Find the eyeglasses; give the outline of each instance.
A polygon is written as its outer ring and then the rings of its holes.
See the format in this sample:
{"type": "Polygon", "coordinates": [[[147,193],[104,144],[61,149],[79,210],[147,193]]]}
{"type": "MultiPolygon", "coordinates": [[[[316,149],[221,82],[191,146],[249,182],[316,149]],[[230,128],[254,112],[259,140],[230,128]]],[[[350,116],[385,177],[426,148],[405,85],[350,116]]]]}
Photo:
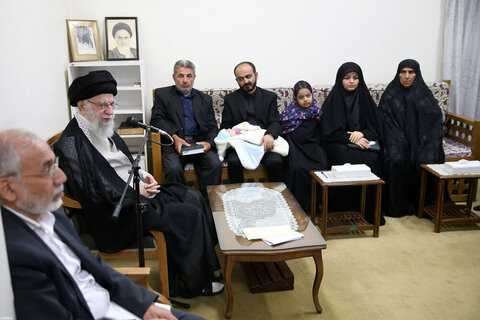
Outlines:
{"type": "Polygon", "coordinates": [[[56,156],[55,161],[45,172],[35,173],[29,173],[25,174],[15,173],[9,174],[5,177],[10,177],[14,176],[21,177],[32,177],[49,178],[53,177],[54,173],[55,173],[57,168],[58,168],[58,156],[57,158],[56,156]]]}
{"type": "Polygon", "coordinates": [[[109,108],[110,107],[114,110],[116,110],[118,108],[118,104],[114,101],[109,103],[107,102],[95,102],[90,100],[86,100],[89,102],[97,106],[103,110],[105,110],[109,108]]]}

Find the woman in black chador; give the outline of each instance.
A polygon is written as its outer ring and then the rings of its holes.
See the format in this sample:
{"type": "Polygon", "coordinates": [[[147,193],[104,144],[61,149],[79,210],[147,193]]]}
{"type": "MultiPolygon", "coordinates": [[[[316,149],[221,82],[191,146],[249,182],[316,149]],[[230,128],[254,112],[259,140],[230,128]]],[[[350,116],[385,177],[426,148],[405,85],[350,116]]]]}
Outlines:
{"type": "MultiPolygon", "coordinates": [[[[395,78],[390,82],[380,100],[379,107],[384,123],[384,143],[383,154],[385,179],[387,183],[385,187],[385,202],[384,206],[386,215],[395,217],[416,214],[418,206],[420,175],[420,164],[444,163],[445,159],[442,143],[443,134],[442,125],[442,114],[437,102],[432,93],[423,80],[418,62],[410,58],[401,62],[398,66],[395,78]]],[[[433,203],[436,194],[435,187],[430,184],[434,181],[429,181],[427,187],[426,203],[433,203]]]]}
{"type": "MultiPolygon", "coordinates": [[[[335,84],[322,106],[323,115],[321,129],[322,137],[330,165],[342,165],[346,163],[355,164],[365,164],[370,167],[373,173],[380,177],[382,176],[379,160],[378,146],[380,124],[378,111],[365,83],[360,66],[352,62],[347,62],[340,67],[337,73],[335,84]]],[[[334,192],[329,210],[337,211],[352,210],[358,210],[360,199],[359,188],[349,188],[334,192]]],[[[365,216],[368,222],[373,223],[374,201],[374,189],[370,186],[367,190],[367,198],[365,216]]],[[[384,224],[383,215],[380,222],[384,224]]]]}
{"type": "Polygon", "coordinates": [[[312,88],[308,82],[302,80],[297,82],[293,89],[294,93],[293,102],[281,113],[280,118],[282,129],[282,135],[289,144],[289,153],[287,159],[286,185],[292,193],[301,206],[306,209],[310,203],[311,197],[311,177],[308,170],[319,170],[326,169],[328,165],[327,155],[321,145],[319,125],[322,113],[316,102],[313,98],[313,92],[312,88]]]}

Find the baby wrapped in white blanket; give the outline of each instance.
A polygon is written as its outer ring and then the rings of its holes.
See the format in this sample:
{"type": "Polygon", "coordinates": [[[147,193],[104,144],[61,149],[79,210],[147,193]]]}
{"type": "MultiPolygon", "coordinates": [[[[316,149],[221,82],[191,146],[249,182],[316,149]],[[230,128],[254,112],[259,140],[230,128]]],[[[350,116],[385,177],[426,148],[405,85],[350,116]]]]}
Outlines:
{"type": "MultiPolygon", "coordinates": [[[[264,145],[259,145],[266,131],[258,126],[249,124],[248,122],[243,122],[230,129],[222,129],[214,140],[217,148],[217,153],[221,161],[224,160],[226,151],[228,147],[233,147],[235,150],[242,164],[242,166],[250,170],[253,170],[257,168],[264,154],[264,145]]],[[[284,156],[288,155],[289,146],[286,140],[279,136],[274,143],[274,147],[272,151],[284,156]]]]}

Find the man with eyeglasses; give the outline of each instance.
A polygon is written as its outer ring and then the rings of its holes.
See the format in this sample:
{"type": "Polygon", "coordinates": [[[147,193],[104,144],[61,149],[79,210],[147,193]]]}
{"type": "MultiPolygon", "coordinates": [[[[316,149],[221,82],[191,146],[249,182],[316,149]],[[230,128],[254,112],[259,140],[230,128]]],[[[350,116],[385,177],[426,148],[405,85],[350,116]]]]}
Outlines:
{"type": "Polygon", "coordinates": [[[172,77],[176,85],[156,89],[154,103],[152,110],[151,124],[168,132],[174,140],[174,145],[162,146],[162,161],[165,171],[166,182],[177,182],[186,185],[186,180],[184,174],[184,168],[187,163],[193,163],[194,167],[202,193],[206,196],[206,186],[220,184],[221,178],[221,163],[216,152],[214,140],[218,133],[217,123],[215,119],[212,98],[208,95],[193,88],[193,84],[196,76],[195,71],[195,66],[190,60],[180,60],[175,63],[172,77]],[[203,152],[197,154],[182,156],[182,147],[195,144],[203,146],[203,152]]]}
{"type": "MultiPolygon", "coordinates": [[[[113,222],[111,215],[123,192],[133,160],[128,147],[119,135],[114,132],[114,116],[116,105],[114,97],[117,93],[117,83],[109,72],[104,70],[92,72],[73,81],[67,92],[71,105],[77,107],[78,111],[63,132],[60,138],[54,145],[54,150],[59,158],[59,165],[67,176],[66,191],[82,204],[82,215],[99,249],[106,252],[120,251],[136,241],[135,198],[136,194],[133,188],[128,188],[118,220],[113,222]]],[[[143,220],[143,227],[145,232],[151,229],[163,231],[166,238],[169,268],[169,288],[172,296],[179,295],[185,297],[219,294],[225,285],[214,281],[214,274],[220,267],[215,250],[217,240],[212,217],[200,192],[175,183],[159,185],[150,173],[140,170],[141,181],[140,186],[141,200],[147,204],[143,220]]]]}
{"type": "MultiPolygon", "coordinates": [[[[257,125],[261,128],[266,130],[261,142],[264,146],[265,153],[261,161],[267,168],[270,183],[271,182],[284,182],[284,173],[283,158],[277,153],[271,152],[274,147],[274,140],[277,139],[281,131],[276,94],[261,88],[257,86],[258,73],[253,63],[246,61],[238,64],[234,69],[234,75],[240,89],[226,95],[224,100],[225,104],[222,114],[222,118],[221,129],[228,129],[245,121],[253,125],[257,125]]],[[[244,181],[243,172],[243,168],[235,149],[228,148],[225,159],[228,161],[228,167],[229,177],[232,183],[240,183],[244,181]]]]}
{"type": "Polygon", "coordinates": [[[17,319],[178,319],[204,319],[172,308],[166,305],[153,304],[159,296],[143,288],[110,267],[98,256],[94,256],[82,243],[65,214],[59,209],[62,203],[63,187],[66,177],[62,170],[57,167],[55,155],[45,141],[30,132],[19,130],[0,131],[0,192],[1,210],[17,319]]]}

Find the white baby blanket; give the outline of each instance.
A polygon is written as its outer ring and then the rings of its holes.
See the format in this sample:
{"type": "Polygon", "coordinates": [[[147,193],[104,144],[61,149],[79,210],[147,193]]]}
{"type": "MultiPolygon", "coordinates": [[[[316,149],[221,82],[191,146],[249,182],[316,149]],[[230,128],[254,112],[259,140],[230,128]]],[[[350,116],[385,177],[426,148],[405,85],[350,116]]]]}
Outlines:
{"type": "MultiPolygon", "coordinates": [[[[217,148],[217,153],[221,161],[223,161],[228,147],[233,147],[237,153],[243,167],[252,170],[257,168],[264,154],[264,146],[259,144],[266,131],[258,126],[249,124],[248,122],[243,122],[231,128],[240,130],[241,135],[231,136],[223,128],[214,140],[217,148]]],[[[280,136],[274,141],[274,147],[272,151],[284,156],[288,155],[289,147],[288,142],[280,136]]]]}

